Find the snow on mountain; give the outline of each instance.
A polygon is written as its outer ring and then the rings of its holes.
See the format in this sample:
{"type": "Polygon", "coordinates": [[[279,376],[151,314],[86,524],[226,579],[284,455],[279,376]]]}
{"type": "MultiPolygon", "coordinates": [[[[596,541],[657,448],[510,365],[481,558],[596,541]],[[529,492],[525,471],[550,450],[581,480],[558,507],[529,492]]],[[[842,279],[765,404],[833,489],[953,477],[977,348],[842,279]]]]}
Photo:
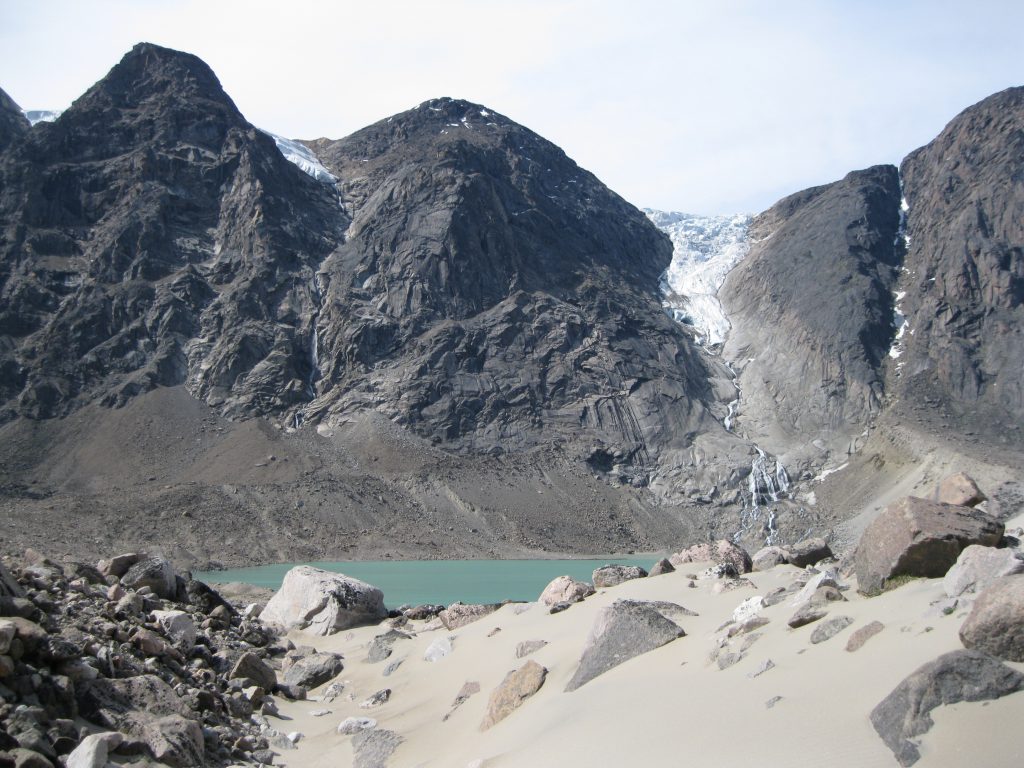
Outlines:
{"type": "Polygon", "coordinates": [[[701,344],[708,346],[721,344],[731,326],[716,295],[729,271],[746,256],[749,249],[747,233],[751,219],[749,215],[717,216],[701,216],[644,209],[649,219],[670,236],[674,247],[672,262],[662,278],[663,304],[675,319],[693,327],[701,344]]]}
{"type": "Polygon", "coordinates": [[[274,140],[279,150],[286,159],[293,163],[306,173],[319,181],[330,184],[335,184],[337,180],[322,164],[314,153],[306,146],[296,141],[278,135],[271,132],[259,129],[274,140]]]}
{"type": "Polygon", "coordinates": [[[53,122],[62,114],[63,110],[23,110],[23,113],[32,126],[40,122],[53,122]]]}

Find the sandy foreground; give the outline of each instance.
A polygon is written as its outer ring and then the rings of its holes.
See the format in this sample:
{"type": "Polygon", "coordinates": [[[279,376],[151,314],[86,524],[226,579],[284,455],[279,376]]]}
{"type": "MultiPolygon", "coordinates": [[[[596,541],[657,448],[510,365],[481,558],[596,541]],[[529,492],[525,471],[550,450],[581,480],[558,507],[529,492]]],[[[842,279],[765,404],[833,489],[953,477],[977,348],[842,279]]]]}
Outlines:
{"type": "MultiPolygon", "coordinates": [[[[931,605],[945,598],[941,580],[916,580],[874,599],[847,590],[848,602],[832,603],[828,616],[852,616],[854,623],[826,642],[811,645],[810,636],[820,622],[792,630],[785,623],[795,610],[788,600],[762,611],[770,621],[739,663],[722,670],[709,657],[721,626],[743,600],[791,584],[799,569],[783,566],[746,576],[753,586],[718,593],[717,580],[698,580],[692,589],[688,575],[707,567],[695,563],[670,574],[627,582],[605,590],[555,616],[539,603],[511,605],[460,629],[423,631],[426,622],[413,622],[416,638],[396,644],[392,658],[376,664],[366,663],[367,645],[384,628],[366,627],[322,639],[293,631],[291,641],[345,655],[344,693],[330,703],[317,701],[324,688],[314,689],[306,702],[279,702],[285,721],[270,720],[279,731],[303,733],[296,750],[283,751],[277,763],[292,768],[342,768],[353,764],[351,736],[336,734],[336,726],[348,716],[370,717],[405,740],[388,763],[393,768],[424,766],[546,767],[649,765],[728,766],[847,766],[891,768],[899,765],[872,727],[867,715],[907,674],[943,653],[963,647],[957,635],[967,609],[945,616],[931,605]],[[619,598],[674,601],[700,615],[677,620],[688,635],[619,666],[570,693],[564,692],[597,611],[619,598]],[[491,692],[505,676],[532,658],[550,671],[542,689],[509,716],[485,732],[479,730],[491,692]],[[886,627],[856,652],[846,651],[847,639],[858,628],[877,619],[886,627]],[[454,652],[437,662],[424,661],[425,648],[445,633],[453,638],[454,652]],[[441,722],[465,682],[478,681],[482,689],[441,722]],[[392,688],[391,700],[376,709],[361,709],[358,704],[382,688],[392,688]],[[514,656],[518,642],[541,639],[549,644],[522,660],[514,656]],[[381,675],[388,662],[405,660],[388,678],[381,675]],[[769,658],[776,666],[753,678],[752,674],[769,658]],[[324,708],[331,714],[316,717],[310,713],[324,708]]],[[[922,738],[920,768],[999,768],[1024,765],[1024,693],[992,702],[959,704],[934,710],[935,727],[922,738]]]]}

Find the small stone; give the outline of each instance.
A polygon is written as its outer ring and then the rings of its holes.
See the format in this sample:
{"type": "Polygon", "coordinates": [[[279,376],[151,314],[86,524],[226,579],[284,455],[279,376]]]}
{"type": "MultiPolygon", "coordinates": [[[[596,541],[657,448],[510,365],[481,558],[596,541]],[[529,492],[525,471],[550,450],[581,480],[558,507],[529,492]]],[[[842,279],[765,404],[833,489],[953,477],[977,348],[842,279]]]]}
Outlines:
{"type": "Polygon", "coordinates": [[[332,714],[332,710],[326,709],[316,709],[309,712],[312,717],[322,717],[327,715],[332,714]]]}
{"type": "Polygon", "coordinates": [[[480,727],[481,731],[486,730],[504,719],[533,695],[543,686],[548,670],[534,661],[530,660],[517,670],[508,673],[503,681],[493,692],[488,703],[487,713],[480,727]]]}
{"type": "Polygon", "coordinates": [[[808,604],[799,609],[787,622],[788,626],[794,629],[801,627],[819,620],[827,614],[825,610],[808,604]]]}
{"type": "Polygon", "coordinates": [[[816,627],[811,635],[810,642],[816,644],[827,641],[853,623],[854,619],[848,616],[836,616],[829,619],[816,627]]]}
{"type": "Polygon", "coordinates": [[[530,640],[521,642],[517,645],[515,653],[517,658],[522,658],[539,650],[548,644],[546,640],[530,640]]]}
{"type": "Polygon", "coordinates": [[[405,659],[400,659],[388,663],[385,667],[382,673],[382,676],[387,677],[394,673],[403,663],[405,659]]]}
{"type": "Polygon", "coordinates": [[[358,732],[352,737],[353,755],[353,768],[385,768],[391,756],[402,742],[402,738],[397,734],[391,731],[380,729],[366,729],[358,732]]]}
{"type": "Polygon", "coordinates": [[[752,679],[761,675],[775,667],[774,662],[770,659],[766,659],[752,672],[748,673],[748,677],[752,679]]]}
{"type": "Polygon", "coordinates": [[[277,683],[276,672],[253,652],[246,652],[238,659],[228,675],[229,679],[250,679],[257,685],[266,690],[272,690],[277,683]]]}
{"type": "Polygon", "coordinates": [[[766,701],[765,705],[767,709],[771,709],[778,703],[783,700],[782,696],[777,695],[772,697],[766,701]]]}
{"type": "Polygon", "coordinates": [[[873,621],[868,624],[859,628],[851,634],[846,647],[847,652],[854,652],[858,650],[870,639],[881,632],[884,628],[884,624],[878,621],[873,621]]]}
{"type": "Polygon", "coordinates": [[[775,546],[769,546],[757,551],[752,557],[752,571],[766,571],[789,562],[788,553],[782,548],[775,546]]]}
{"type": "Polygon", "coordinates": [[[358,706],[365,709],[374,708],[381,706],[389,701],[392,694],[392,690],[387,688],[378,691],[362,702],[358,706]]]}
{"type": "Polygon", "coordinates": [[[444,636],[436,639],[428,646],[424,654],[424,659],[429,662],[435,662],[445,658],[452,653],[453,647],[453,638],[448,636],[444,636]]]}
{"type": "Polygon", "coordinates": [[[668,558],[663,558],[652,566],[649,575],[651,577],[663,575],[669,573],[674,572],[675,568],[668,558]]]}

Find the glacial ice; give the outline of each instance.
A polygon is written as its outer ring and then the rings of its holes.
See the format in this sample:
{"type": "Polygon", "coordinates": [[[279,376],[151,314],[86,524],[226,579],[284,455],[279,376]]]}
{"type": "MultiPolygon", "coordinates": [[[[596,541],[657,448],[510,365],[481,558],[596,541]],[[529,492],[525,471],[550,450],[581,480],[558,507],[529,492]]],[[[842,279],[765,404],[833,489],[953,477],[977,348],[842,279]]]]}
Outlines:
{"type": "Polygon", "coordinates": [[[728,273],[749,251],[748,230],[751,217],[746,215],[722,216],[702,216],[644,209],[650,220],[669,235],[674,247],[673,258],[662,279],[663,305],[675,319],[694,328],[701,343],[706,346],[721,344],[731,326],[716,295],[728,273]]]}
{"type": "Polygon", "coordinates": [[[294,164],[307,174],[319,181],[329,184],[335,184],[337,180],[322,164],[314,153],[306,146],[296,141],[278,135],[271,132],[259,129],[274,140],[279,150],[285,158],[294,164]]]}
{"type": "Polygon", "coordinates": [[[33,126],[40,122],[53,122],[62,114],[63,110],[22,110],[25,116],[33,126]]]}

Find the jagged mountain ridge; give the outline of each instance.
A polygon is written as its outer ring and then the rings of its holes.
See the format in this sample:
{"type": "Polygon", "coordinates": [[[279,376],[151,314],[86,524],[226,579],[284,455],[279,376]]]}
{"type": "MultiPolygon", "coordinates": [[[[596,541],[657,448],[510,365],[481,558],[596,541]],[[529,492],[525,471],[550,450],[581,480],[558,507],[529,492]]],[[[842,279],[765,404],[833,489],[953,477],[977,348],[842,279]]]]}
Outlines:
{"type": "MultiPolygon", "coordinates": [[[[787,198],[754,220],[752,251],[731,273],[719,296],[733,329],[721,357],[663,311],[659,288],[672,248],[645,217],[544,139],[487,108],[454,99],[434,99],[342,139],[304,142],[330,175],[312,179],[282,157],[272,138],[247,124],[207,67],[194,57],[143,44],[53,123],[26,128],[16,104],[9,108],[11,144],[0,155],[0,298],[0,391],[11,449],[0,460],[15,498],[47,499],[63,485],[23,493],[24,483],[39,482],[53,453],[42,436],[69,434],[70,416],[86,408],[90,424],[103,421],[95,407],[136,405],[164,389],[187,389],[231,435],[230,420],[267,419],[281,430],[270,443],[282,450],[293,431],[304,469],[281,484],[255,484],[245,504],[225,497],[237,515],[275,505],[317,504],[310,528],[325,541],[360,540],[360,551],[380,551],[392,530],[404,529],[411,555],[430,516],[450,521],[451,542],[430,545],[442,553],[484,552],[503,539],[517,547],[578,549],[593,530],[603,547],[656,546],[677,536],[746,534],[750,544],[827,528],[854,508],[814,509],[815,473],[825,464],[837,465],[874,435],[905,369],[888,357],[902,261],[898,177],[893,167],[874,168],[787,198]],[[506,473],[550,496],[519,516],[491,480],[506,473]],[[750,477],[787,474],[758,451],[780,454],[798,483],[792,499],[778,499],[750,477]],[[377,488],[322,503],[306,479],[334,464],[326,486],[377,488]],[[424,466],[444,466],[442,482],[424,466]],[[608,496],[608,485],[636,489],[608,496]],[[383,458],[390,470],[363,466],[383,458]]],[[[225,482],[238,465],[228,441],[209,448],[220,469],[203,470],[181,458],[174,483],[225,482]]],[[[173,484],[158,503],[187,510],[197,491],[173,484]]],[[[141,461],[128,482],[164,474],[141,461]]],[[[273,558],[298,545],[276,540],[273,558]]],[[[196,441],[209,449],[205,426],[195,427],[196,441]]],[[[201,541],[204,556],[216,556],[216,542],[201,541]]]]}

